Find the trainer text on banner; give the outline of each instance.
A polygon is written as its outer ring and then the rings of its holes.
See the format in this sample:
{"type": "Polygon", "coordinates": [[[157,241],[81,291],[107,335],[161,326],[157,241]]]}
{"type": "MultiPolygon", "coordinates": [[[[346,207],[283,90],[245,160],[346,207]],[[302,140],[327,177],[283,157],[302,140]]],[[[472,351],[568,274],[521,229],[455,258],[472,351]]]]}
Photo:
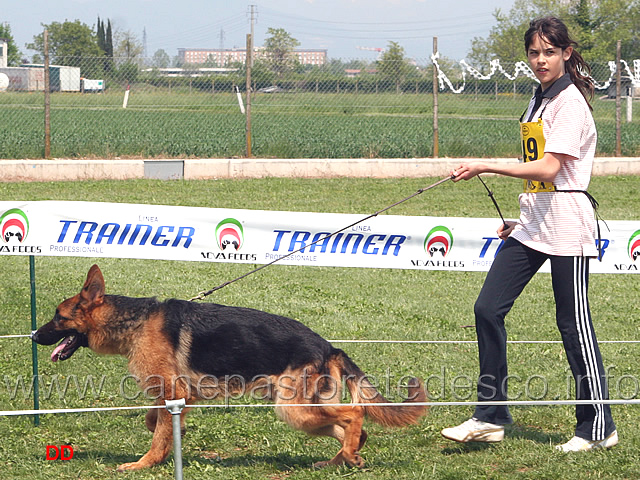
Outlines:
{"type": "MultiPolygon", "coordinates": [[[[291,265],[466,271],[487,271],[502,243],[495,232],[499,222],[492,218],[377,216],[358,223],[363,215],[230,209],[113,203],[44,201],[28,202],[4,202],[0,203],[0,255],[27,255],[154,259],[265,264],[300,250],[281,261],[291,265]]],[[[640,221],[607,221],[610,230],[602,234],[602,262],[592,261],[591,268],[592,273],[638,273],[640,250],[640,221]]]]}

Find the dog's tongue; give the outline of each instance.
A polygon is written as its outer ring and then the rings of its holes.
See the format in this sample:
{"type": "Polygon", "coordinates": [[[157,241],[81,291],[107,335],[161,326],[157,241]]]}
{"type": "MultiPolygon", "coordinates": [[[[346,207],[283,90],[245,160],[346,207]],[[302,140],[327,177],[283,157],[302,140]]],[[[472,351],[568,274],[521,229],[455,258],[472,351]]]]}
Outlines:
{"type": "Polygon", "coordinates": [[[55,362],[59,359],[59,355],[62,350],[70,343],[73,338],[73,336],[69,336],[69,337],[64,338],[62,342],[56,347],[52,353],[51,358],[51,362],[55,362]]]}

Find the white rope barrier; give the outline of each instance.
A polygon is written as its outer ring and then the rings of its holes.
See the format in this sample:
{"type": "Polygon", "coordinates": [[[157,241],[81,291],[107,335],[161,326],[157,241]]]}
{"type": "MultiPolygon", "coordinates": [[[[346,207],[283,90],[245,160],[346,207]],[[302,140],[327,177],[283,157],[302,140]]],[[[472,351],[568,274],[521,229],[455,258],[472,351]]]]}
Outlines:
{"type": "Polygon", "coordinates": [[[92,413],[110,411],[122,411],[156,409],[167,408],[163,405],[155,405],[151,406],[140,406],[118,407],[103,407],[81,408],[55,409],[10,410],[4,411],[0,411],[0,416],[16,416],[35,415],[52,414],[75,413],[92,413]]]}
{"type": "Polygon", "coordinates": [[[361,407],[389,407],[426,406],[430,407],[434,406],[475,406],[479,405],[490,406],[544,406],[567,405],[613,405],[640,404],[640,399],[615,399],[613,400],[550,400],[546,401],[540,400],[506,401],[450,401],[395,403],[391,402],[381,403],[335,403],[313,404],[197,404],[189,405],[188,408],[262,408],[303,407],[342,407],[346,406],[361,407]]]}
{"type": "MultiPolygon", "coordinates": [[[[166,408],[171,414],[174,451],[175,480],[183,480],[180,418],[180,414],[186,405],[185,399],[167,400],[164,405],[120,407],[104,407],[38,410],[18,410],[0,411],[0,417],[71,413],[93,413],[111,411],[124,411],[158,409],[166,408]]],[[[573,405],[635,405],[640,404],[640,399],[631,399],[629,400],[562,400],[542,401],[538,400],[532,401],[494,401],[478,402],[456,401],[420,402],[411,402],[410,406],[423,407],[492,405],[515,406],[550,406],[573,405]]],[[[339,403],[309,404],[231,404],[226,402],[222,404],[189,405],[188,408],[276,408],[343,407],[347,406],[356,407],[374,406],[379,407],[392,407],[407,406],[406,403],[339,403]]]]}
{"type": "MultiPolygon", "coordinates": [[[[538,400],[506,401],[450,401],[395,403],[390,402],[384,403],[350,403],[294,404],[233,404],[229,403],[215,404],[189,404],[186,408],[276,408],[341,407],[347,406],[358,407],[388,407],[425,406],[429,407],[448,406],[475,406],[479,405],[492,406],[563,406],[586,405],[640,405],[640,399],[615,399],[613,400],[538,400]]],[[[151,405],[149,406],[110,407],[75,408],[63,409],[18,410],[10,410],[0,411],[0,416],[19,416],[53,414],[86,413],[94,413],[112,411],[124,411],[158,409],[165,409],[166,405],[151,405]]]]}
{"type": "MultiPolygon", "coordinates": [[[[392,344],[477,344],[477,340],[326,340],[331,343],[344,343],[383,344],[387,343],[392,344]]],[[[507,340],[507,344],[562,344],[562,341],[558,340],[507,340]]],[[[640,343],[640,340],[606,340],[597,342],[600,344],[633,344],[640,343]]]]}
{"type": "Polygon", "coordinates": [[[498,71],[508,79],[512,81],[516,79],[521,74],[533,80],[538,81],[533,72],[526,62],[516,62],[514,72],[511,76],[501,65],[499,59],[490,60],[490,74],[484,75],[478,70],[471,66],[463,59],[459,63],[462,68],[462,86],[459,88],[455,88],[450,80],[443,71],[438,62],[440,55],[439,51],[431,55],[431,59],[436,69],[439,86],[440,90],[445,90],[445,83],[453,93],[459,94],[463,92],[466,86],[466,78],[467,72],[473,77],[480,80],[490,80],[498,71]]]}
{"type": "MultiPolygon", "coordinates": [[[[478,342],[474,340],[382,340],[342,339],[326,340],[331,343],[351,343],[374,344],[474,344],[478,342]]],[[[562,344],[561,340],[506,340],[510,344],[562,344]]],[[[604,340],[597,343],[602,344],[633,344],[640,343],[640,340],[604,340]]],[[[31,334],[21,335],[0,335],[0,339],[21,338],[31,338],[31,334]]]]}
{"type": "MultiPolygon", "coordinates": [[[[626,73],[626,75],[631,81],[631,85],[634,87],[640,87],[640,59],[638,59],[633,61],[634,69],[634,73],[632,73],[626,61],[621,60],[622,69],[622,73],[626,73]]],[[[594,85],[596,89],[601,90],[607,89],[611,84],[616,74],[616,61],[609,61],[608,64],[611,74],[609,78],[605,83],[601,85],[594,79],[594,85]]]]}
{"type": "MultiPolygon", "coordinates": [[[[490,80],[495,74],[499,73],[511,81],[514,81],[520,75],[527,77],[537,82],[538,81],[534,73],[526,62],[520,61],[515,63],[513,74],[509,74],[501,65],[499,59],[494,59],[489,62],[490,71],[486,76],[470,65],[464,59],[457,62],[461,65],[462,81],[462,86],[458,88],[454,87],[452,82],[443,71],[439,64],[440,53],[436,52],[431,55],[431,60],[435,67],[437,72],[437,76],[440,90],[446,90],[445,84],[453,93],[458,94],[463,92],[466,86],[466,79],[467,73],[477,80],[490,80]]],[[[633,87],[640,88],[640,59],[633,60],[633,73],[625,60],[621,60],[621,73],[626,77],[630,79],[633,87]]],[[[616,61],[608,61],[610,73],[609,79],[602,84],[592,78],[596,90],[606,90],[611,84],[616,74],[616,61]]]]}

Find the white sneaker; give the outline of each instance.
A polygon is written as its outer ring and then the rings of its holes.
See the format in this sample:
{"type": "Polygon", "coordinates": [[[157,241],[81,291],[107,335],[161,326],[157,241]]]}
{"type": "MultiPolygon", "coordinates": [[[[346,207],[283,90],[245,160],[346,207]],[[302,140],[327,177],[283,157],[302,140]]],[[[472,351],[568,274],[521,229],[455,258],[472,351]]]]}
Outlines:
{"type": "Polygon", "coordinates": [[[491,443],[503,441],[504,436],[504,426],[480,421],[475,418],[471,419],[455,427],[446,428],[441,431],[442,436],[453,441],[464,443],[471,442],[484,442],[491,443]]]}
{"type": "Polygon", "coordinates": [[[603,440],[596,441],[592,441],[579,437],[575,436],[566,443],[555,447],[558,450],[565,452],[587,451],[602,448],[609,448],[618,444],[618,438],[617,431],[615,431],[603,440]]]}

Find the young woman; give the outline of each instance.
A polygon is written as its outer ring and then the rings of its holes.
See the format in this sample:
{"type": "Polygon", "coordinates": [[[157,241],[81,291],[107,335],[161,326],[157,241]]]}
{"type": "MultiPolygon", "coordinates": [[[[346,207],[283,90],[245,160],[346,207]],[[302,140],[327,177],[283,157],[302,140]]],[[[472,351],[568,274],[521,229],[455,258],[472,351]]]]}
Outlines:
{"type": "MultiPolygon", "coordinates": [[[[575,382],[577,400],[604,400],[609,398],[603,364],[593,327],[587,298],[589,258],[598,256],[595,235],[594,208],[586,191],[589,183],[596,146],[596,131],[589,102],[595,88],[588,75],[589,68],[577,51],[565,25],[558,18],[546,17],[532,21],[525,35],[525,47],[529,63],[540,84],[521,120],[523,163],[501,166],[475,162],[462,164],[453,173],[454,181],[468,180],[481,173],[493,173],[524,179],[523,192],[520,196],[521,219],[499,227],[498,234],[505,242],[488,273],[474,308],[480,365],[478,401],[507,401],[507,372],[505,316],[526,285],[546,260],[550,260],[552,283],[556,307],[556,320],[575,382]]],[[[577,451],[611,447],[619,442],[608,404],[576,405],[577,425],[573,439],[556,447],[563,451],[577,451]]],[[[504,438],[504,425],[513,422],[507,406],[478,405],[472,418],[458,426],[442,430],[443,437],[460,442],[498,442],[504,438]]]]}

